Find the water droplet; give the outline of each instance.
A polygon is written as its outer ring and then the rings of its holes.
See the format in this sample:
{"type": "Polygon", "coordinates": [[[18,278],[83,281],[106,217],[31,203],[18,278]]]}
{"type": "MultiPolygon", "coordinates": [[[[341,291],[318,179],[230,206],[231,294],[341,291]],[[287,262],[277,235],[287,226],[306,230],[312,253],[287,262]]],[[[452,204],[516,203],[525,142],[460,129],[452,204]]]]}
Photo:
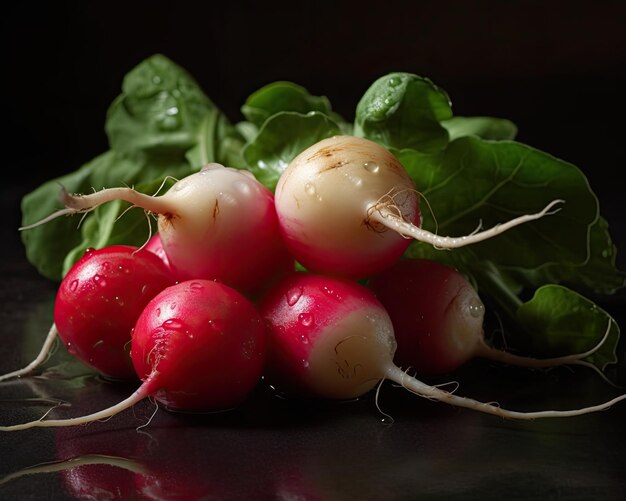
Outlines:
{"type": "Polygon", "coordinates": [[[300,324],[306,327],[311,326],[313,323],[314,318],[312,314],[308,313],[303,313],[299,314],[298,319],[300,324]]]}
{"type": "Polygon", "coordinates": [[[107,281],[100,275],[95,275],[93,278],[94,282],[96,282],[99,286],[104,287],[106,287],[107,283],[107,281]]]}
{"type": "Polygon", "coordinates": [[[335,290],[327,286],[323,286],[322,289],[323,292],[330,297],[334,298],[336,300],[341,302],[342,298],[339,294],[335,292],[335,290]]]}
{"type": "Polygon", "coordinates": [[[106,261],[101,263],[101,267],[105,270],[106,270],[110,267],[110,263],[106,261]]]}
{"type": "Polygon", "coordinates": [[[478,318],[484,315],[484,306],[478,297],[474,296],[469,300],[468,305],[470,315],[475,318],[478,318]]]}
{"type": "Polygon", "coordinates": [[[189,284],[189,288],[191,291],[198,292],[204,289],[204,285],[203,285],[199,282],[192,282],[189,284]]]}
{"type": "Polygon", "coordinates": [[[86,248],[84,252],[84,255],[88,255],[93,253],[95,250],[94,248],[88,247],[90,248],[86,248]]]}
{"type": "Polygon", "coordinates": [[[380,167],[377,163],[373,162],[364,162],[363,167],[369,172],[375,174],[379,172],[380,168],[380,167]]]}
{"type": "Polygon", "coordinates": [[[118,305],[122,307],[126,304],[125,303],[123,299],[118,296],[115,296],[115,299],[118,305]]]}
{"type": "Polygon", "coordinates": [[[389,86],[392,87],[397,87],[399,84],[400,86],[401,81],[400,79],[395,77],[391,77],[388,82],[389,86]]]}
{"type": "Polygon", "coordinates": [[[213,320],[209,320],[208,322],[211,329],[217,332],[222,333],[223,330],[221,322],[213,320]]]}
{"type": "Polygon", "coordinates": [[[161,308],[157,308],[156,311],[156,315],[158,318],[161,314],[161,308]]]}
{"type": "Polygon", "coordinates": [[[315,195],[316,193],[316,188],[314,184],[309,182],[307,182],[304,187],[305,191],[308,195],[315,195]]]}
{"type": "Polygon", "coordinates": [[[170,307],[171,310],[175,310],[177,306],[177,304],[176,303],[172,303],[170,306],[170,307]]]}
{"type": "Polygon", "coordinates": [[[72,280],[69,286],[70,291],[74,292],[77,290],[79,283],[79,281],[77,280],[72,280]]]}
{"type": "Polygon", "coordinates": [[[293,306],[298,302],[301,297],[303,293],[303,289],[302,287],[298,287],[298,288],[291,289],[291,290],[287,292],[286,297],[287,303],[289,306],[293,306]]]}
{"type": "Polygon", "coordinates": [[[301,340],[303,344],[307,344],[309,343],[309,339],[307,335],[303,334],[300,337],[301,340]]]}
{"type": "Polygon", "coordinates": [[[249,196],[251,192],[251,188],[249,183],[243,180],[236,180],[233,184],[233,188],[238,192],[246,196],[249,196]]]}
{"type": "Polygon", "coordinates": [[[381,423],[385,424],[386,425],[390,425],[394,424],[395,420],[390,416],[386,416],[381,419],[381,423]]]}
{"type": "Polygon", "coordinates": [[[163,328],[173,330],[180,330],[184,327],[184,323],[181,320],[174,318],[166,320],[163,324],[162,323],[163,328]]]}

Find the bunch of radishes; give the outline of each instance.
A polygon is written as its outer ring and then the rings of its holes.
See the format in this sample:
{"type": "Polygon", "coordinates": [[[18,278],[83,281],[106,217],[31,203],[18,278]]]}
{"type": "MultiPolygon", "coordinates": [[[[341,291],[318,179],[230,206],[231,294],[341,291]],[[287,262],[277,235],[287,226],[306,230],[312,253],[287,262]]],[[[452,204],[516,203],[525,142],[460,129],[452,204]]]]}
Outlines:
{"type": "Polygon", "coordinates": [[[453,248],[490,238],[507,229],[549,214],[559,199],[536,214],[522,216],[483,232],[454,238],[437,236],[420,228],[421,218],[416,187],[395,156],[375,142],[351,136],[338,136],[321,141],[298,155],[288,166],[277,185],[275,196],[248,172],[212,164],[174,184],[163,196],[149,196],[127,188],[114,188],[83,196],[63,193],[64,209],[53,216],[84,212],[118,198],[158,215],[158,233],[144,249],[124,245],[88,251],[61,282],[55,305],[54,324],[40,356],[26,368],[0,378],[23,375],[42,361],[57,333],[72,354],[107,377],[121,379],[139,377],[143,384],[128,398],[115,406],[90,415],[68,419],[51,419],[0,428],[4,430],[80,424],[109,417],[150,395],[170,409],[211,412],[241,405],[262,378],[286,394],[338,399],[358,397],[373,389],[383,379],[394,381],[418,395],[504,417],[527,418],[576,415],[609,407],[626,395],[594,407],[568,411],[516,412],[458,396],[423,383],[404,372],[411,368],[424,375],[450,372],[475,355],[533,367],[543,367],[579,361],[592,352],[545,360],[524,359],[488,347],[482,336],[484,308],[476,292],[459,272],[435,262],[401,258],[412,238],[443,248],[453,248]],[[308,271],[295,271],[297,262],[308,271]]]}

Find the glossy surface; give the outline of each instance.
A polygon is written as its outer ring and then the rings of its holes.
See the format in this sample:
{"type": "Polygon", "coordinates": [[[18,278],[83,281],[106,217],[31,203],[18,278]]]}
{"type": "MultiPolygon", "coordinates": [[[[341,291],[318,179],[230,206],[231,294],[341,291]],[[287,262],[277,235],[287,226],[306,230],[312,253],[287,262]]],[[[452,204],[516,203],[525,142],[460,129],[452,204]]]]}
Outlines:
{"type": "MultiPolygon", "coordinates": [[[[179,414],[158,409],[148,400],[106,422],[68,429],[39,429],[0,434],[0,499],[75,500],[90,492],[116,499],[162,499],[175,494],[191,498],[340,500],[363,499],[619,499],[626,490],[626,467],[623,460],[626,438],[626,405],[617,405],[609,411],[575,418],[524,422],[509,421],[424,400],[391,385],[382,386],[378,401],[381,410],[393,418],[393,423],[377,409],[374,395],[346,403],[297,402],[284,400],[262,386],[239,410],[215,414],[179,414]]],[[[59,348],[36,376],[0,384],[0,423],[19,423],[42,416],[55,403],[66,403],[52,412],[56,417],[81,415],[108,406],[129,395],[136,386],[103,381],[59,348]]],[[[571,408],[601,401],[616,393],[589,371],[560,369],[542,373],[472,362],[455,378],[462,384],[456,393],[497,402],[514,409],[571,408]]],[[[5,372],[32,358],[49,327],[56,286],[38,276],[24,260],[21,247],[11,227],[1,227],[7,256],[0,266],[3,279],[0,291],[0,372],[5,372]]],[[[609,305],[624,324],[624,301],[609,305]]],[[[16,202],[15,195],[6,195],[5,202],[16,202]]],[[[13,204],[8,216],[15,215],[13,204]]]]}

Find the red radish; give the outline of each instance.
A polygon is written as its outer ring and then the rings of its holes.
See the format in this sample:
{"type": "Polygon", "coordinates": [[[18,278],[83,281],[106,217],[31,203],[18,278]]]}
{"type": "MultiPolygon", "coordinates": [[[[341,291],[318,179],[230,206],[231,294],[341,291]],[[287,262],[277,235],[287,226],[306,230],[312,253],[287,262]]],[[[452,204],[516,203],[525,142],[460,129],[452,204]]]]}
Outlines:
{"type": "Polygon", "coordinates": [[[255,306],[237,291],[221,283],[207,280],[191,280],[168,287],[150,301],[140,316],[133,331],[131,353],[134,367],[142,382],[141,386],[128,398],[109,408],[89,415],[74,418],[41,420],[13,426],[0,427],[0,431],[11,431],[39,427],[73,426],[108,418],[132,406],[148,396],[152,396],[160,403],[173,410],[204,412],[229,409],[241,404],[260,380],[265,354],[265,325],[255,306]]]}
{"type": "Polygon", "coordinates": [[[381,145],[365,139],[351,136],[335,136],[318,142],[295,157],[279,179],[275,194],[276,209],[287,244],[295,258],[309,270],[354,278],[368,277],[388,267],[402,255],[413,238],[446,249],[459,247],[487,239],[515,226],[545,216],[559,201],[554,201],[539,213],[516,218],[485,231],[455,238],[438,236],[419,228],[421,221],[417,191],[412,180],[395,156],[381,145]]]}
{"type": "Polygon", "coordinates": [[[158,215],[158,225],[161,242],[173,272],[178,280],[197,279],[214,279],[245,292],[256,291],[276,276],[293,270],[294,262],[282,241],[272,193],[259,182],[248,171],[230,168],[213,163],[175,183],[163,196],[150,196],[127,187],[112,188],[86,195],[74,195],[63,192],[61,201],[67,207],[34,225],[42,224],[51,219],[63,215],[88,211],[101,204],[114,200],[121,199],[158,215]]]}
{"type": "Polygon", "coordinates": [[[153,253],[157,255],[164,263],[168,269],[172,268],[170,266],[169,259],[163,248],[160,236],[157,232],[157,234],[153,235],[146,244],[143,249],[153,253]]]}
{"type": "Polygon", "coordinates": [[[541,359],[519,356],[489,346],[485,341],[483,328],[485,308],[476,291],[460,272],[439,262],[422,259],[402,259],[387,270],[371,279],[368,285],[389,313],[398,345],[394,360],[399,366],[410,367],[422,376],[443,374],[454,371],[472,358],[481,357],[513,365],[534,368],[544,368],[567,364],[576,364],[596,350],[600,345],[588,352],[553,358],[541,359]]]}
{"type": "Polygon", "coordinates": [[[160,258],[149,252],[132,246],[108,246],[98,250],[88,250],[84,255],[70,270],[59,285],[54,307],[54,323],[39,355],[33,362],[23,369],[1,376],[0,380],[25,374],[31,371],[45,360],[58,334],[70,353],[87,365],[105,376],[116,379],[136,379],[129,353],[131,331],[145,306],[155,295],[175,282],[160,258]]]}
{"type": "Polygon", "coordinates": [[[542,417],[558,417],[573,416],[605,409],[626,397],[623,395],[603,404],[571,411],[516,412],[455,395],[441,389],[427,385],[406,373],[393,363],[396,344],[391,320],[385,309],[368,288],[347,280],[304,273],[297,273],[283,280],[271,290],[262,302],[261,312],[268,326],[268,353],[267,374],[270,384],[287,393],[333,399],[348,399],[360,396],[370,391],[383,379],[388,379],[423,397],[507,418],[530,419],[542,417]]]}

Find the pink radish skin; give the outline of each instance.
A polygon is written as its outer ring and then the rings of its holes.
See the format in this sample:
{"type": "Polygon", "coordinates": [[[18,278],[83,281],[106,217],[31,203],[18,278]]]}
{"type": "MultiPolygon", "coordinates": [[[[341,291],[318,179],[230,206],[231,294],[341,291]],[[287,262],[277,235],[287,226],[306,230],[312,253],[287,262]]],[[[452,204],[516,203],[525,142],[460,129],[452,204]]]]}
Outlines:
{"type": "Polygon", "coordinates": [[[217,282],[205,280],[191,280],[168,287],[150,301],[140,316],[133,331],[131,351],[133,365],[143,384],[128,398],[109,408],[89,415],[74,418],[41,420],[13,426],[0,427],[0,431],[13,431],[36,427],[50,427],[79,425],[108,418],[132,406],[150,395],[169,409],[182,411],[203,412],[226,410],[241,404],[260,380],[265,357],[266,335],[264,323],[255,306],[236,290],[217,282]]]}
{"type": "Polygon", "coordinates": [[[268,326],[268,358],[266,374],[271,385],[288,394],[333,399],[351,399],[369,392],[384,378],[400,385],[420,396],[506,418],[526,419],[573,416],[605,409],[626,397],[623,395],[599,405],[570,411],[555,411],[519,412],[507,410],[497,406],[458,396],[438,388],[427,385],[403,372],[393,361],[396,344],[391,319],[384,308],[371,291],[355,282],[343,279],[304,273],[296,273],[277,284],[266,296],[261,304],[261,312],[268,326]]]}
{"type": "Polygon", "coordinates": [[[435,261],[420,259],[404,259],[397,262],[394,266],[370,280],[368,285],[389,313],[398,345],[394,360],[396,364],[413,369],[422,376],[444,374],[454,371],[476,356],[512,365],[534,368],[544,368],[567,364],[586,364],[581,360],[594,352],[601,344],[588,352],[560,357],[541,359],[519,356],[489,346],[485,341],[483,328],[485,308],[476,291],[462,274],[452,268],[435,261]]]}
{"type": "Polygon", "coordinates": [[[151,237],[143,248],[145,250],[149,251],[156,255],[161,259],[168,269],[171,269],[168,256],[163,248],[160,236],[158,233],[151,237]]]}
{"type": "Polygon", "coordinates": [[[381,145],[365,139],[351,136],[335,136],[318,142],[295,157],[281,176],[275,190],[275,203],[285,240],[294,257],[310,271],[352,278],[366,278],[384,270],[399,258],[413,239],[428,243],[442,249],[456,248],[485,240],[518,225],[547,215],[560,200],[553,201],[539,213],[521,216],[482,232],[460,237],[445,237],[436,235],[420,228],[421,222],[418,193],[412,180],[395,156],[381,145]]]}
{"type": "Polygon", "coordinates": [[[248,171],[224,167],[219,164],[208,164],[201,171],[186,177],[175,183],[163,196],[151,196],[140,193],[130,188],[111,188],[87,195],[62,194],[62,202],[67,207],[36,224],[43,224],[52,218],[62,215],[88,211],[101,204],[120,199],[158,215],[158,226],[161,243],[176,278],[180,281],[199,278],[219,281],[244,292],[256,292],[269,281],[294,269],[294,262],[282,240],[272,193],[259,182],[248,171]]]}
{"type": "Polygon", "coordinates": [[[44,361],[57,334],[71,354],[106,377],[114,379],[136,379],[129,352],[132,328],[146,305],[155,295],[175,282],[160,258],[149,252],[132,246],[108,246],[98,250],[88,250],[80,260],[76,262],[62,281],[57,292],[54,308],[54,323],[38,358],[26,368],[4,376],[0,379],[26,374],[44,361]]]}

